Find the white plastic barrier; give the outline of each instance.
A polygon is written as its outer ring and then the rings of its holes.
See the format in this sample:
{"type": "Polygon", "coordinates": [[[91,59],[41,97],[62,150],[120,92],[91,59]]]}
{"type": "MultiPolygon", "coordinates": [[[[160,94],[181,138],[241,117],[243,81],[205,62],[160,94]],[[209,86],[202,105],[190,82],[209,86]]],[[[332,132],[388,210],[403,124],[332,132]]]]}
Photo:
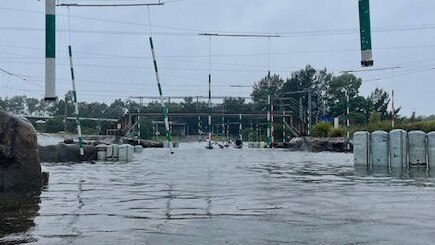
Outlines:
{"type": "Polygon", "coordinates": [[[431,165],[431,168],[435,168],[435,132],[431,132],[427,134],[427,138],[428,148],[427,146],[428,151],[428,155],[429,165],[431,165]]]}
{"type": "Polygon", "coordinates": [[[408,144],[407,137],[407,133],[405,130],[399,129],[394,129],[396,130],[392,130],[389,134],[389,140],[390,146],[389,150],[390,154],[390,164],[391,168],[395,168],[397,169],[401,168],[406,167],[408,162],[407,160],[408,144]]]}
{"type": "Polygon", "coordinates": [[[426,157],[426,140],[427,134],[422,131],[412,131],[408,133],[409,145],[409,164],[414,165],[420,165],[427,164],[426,157]]]}
{"type": "Polygon", "coordinates": [[[143,153],[143,147],[141,145],[137,145],[135,146],[134,147],[134,153],[139,154],[143,153]]]}
{"type": "Polygon", "coordinates": [[[354,157],[354,161],[355,165],[367,165],[369,162],[370,151],[369,149],[370,137],[370,133],[365,131],[358,131],[353,134],[353,141],[354,157]]]}
{"type": "Polygon", "coordinates": [[[371,134],[370,146],[371,158],[371,163],[373,167],[380,166],[384,166],[388,167],[389,165],[389,153],[388,155],[389,147],[389,135],[387,132],[383,131],[376,131],[371,134]]]}
{"type": "Polygon", "coordinates": [[[134,146],[128,144],[125,144],[118,146],[119,151],[118,152],[118,160],[121,162],[127,162],[133,160],[134,146]]]}
{"type": "Polygon", "coordinates": [[[98,150],[97,157],[98,161],[107,161],[107,152],[108,146],[103,144],[96,146],[98,150]]]}
{"type": "Polygon", "coordinates": [[[262,141],[260,142],[259,143],[259,148],[266,148],[266,143],[262,141]]]}
{"type": "Polygon", "coordinates": [[[134,159],[134,155],[135,149],[133,145],[127,145],[127,161],[132,161],[134,159]]]}
{"type": "Polygon", "coordinates": [[[109,145],[107,148],[107,160],[110,161],[118,161],[118,154],[119,152],[118,145],[109,145]]]}

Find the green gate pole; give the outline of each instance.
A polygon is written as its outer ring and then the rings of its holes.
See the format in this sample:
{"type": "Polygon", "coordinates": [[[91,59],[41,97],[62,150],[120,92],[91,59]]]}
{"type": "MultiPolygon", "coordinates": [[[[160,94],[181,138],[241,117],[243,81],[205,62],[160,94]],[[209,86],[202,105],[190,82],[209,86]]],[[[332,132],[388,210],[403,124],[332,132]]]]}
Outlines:
{"type": "Polygon", "coordinates": [[[55,58],[56,54],[56,20],[55,15],[56,9],[55,0],[45,0],[45,19],[46,23],[45,38],[46,44],[45,67],[45,101],[57,101],[56,92],[56,88],[55,84],[56,78],[56,62],[55,58]]]}
{"type": "Polygon", "coordinates": [[[371,31],[370,11],[370,7],[369,0],[359,0],[359,7],[360,29],[361,52],[361,65],[364,67],[368,67],[373,66],[372,48],[371,31]]]}

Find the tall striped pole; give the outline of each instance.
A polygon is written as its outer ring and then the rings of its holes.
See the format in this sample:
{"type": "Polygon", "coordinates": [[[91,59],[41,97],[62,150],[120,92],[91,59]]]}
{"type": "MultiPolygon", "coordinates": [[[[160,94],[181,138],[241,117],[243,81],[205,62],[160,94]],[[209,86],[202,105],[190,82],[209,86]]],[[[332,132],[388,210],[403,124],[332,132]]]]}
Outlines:
{"type": "Polygon", "coordinates": [[[349,104],[350,100],[348,91],[346,89],[346,118],[347,134],[347,150],[350,150],[350,122],[349,117],[350,111],[349,104]]]}
{"type": "Polygon", "coordinates": [[[242,140],[243,140],[242,131],[242,126],[243,128],[242,123],[242,114],[239,114],[239,139],[242,140]]]}
{"type": "Polygon", "coordinates": [[[211,149],[213,148],[212,143],[212,112],[211,93],[211,36],[209,36],[209,67],[208,86],[208,147],[206,148],[211,149]]]}
{"type": "Polygon", "coordinates": [[[221,124],[222,128],[222,136],[225,136],[225,118],[223,114],[222,116],[222,126],[221,124]]]}
{"type": "Polygon", "coordinates": [[[56,17],[55,19],[56,9],[55,0],[45,0],[46,25],[46,29],[45,38],[46,44],[45,67],[45,101],[53,101],[57,100],[56,93],[56,59],[55,61],[56,53],[56,17]]]}
{"type": "Polygon", "coordinates": [[[75,79],[75,75],[73,65],[72,49],[71,45],[68,46],[69,54],[70,66],[71,74],[72,88],[73,96],[73,100],[75,112],[77,130],[79,139],[80,156],[84,156],[84,147],[82,135],[80,119],[79,112],[77,97],[75,79]]]}
{"type": "Polygon", "coordinates": [[[271,103],[271,121],[270,125],[271,135],[271,148],[275,148],[274,131],[274,106],[272,100],[271,103]]]}
{"type": "Polygon", "coordinates": [[[286,115],[284,109],[283,111],[283,132],[282,130],[283,143],[287,142],[286,141],[286,118],[285,120],[286,115]]]}
{"type": "Polygon", "coordinates": [[[209,74],[208,85],[209,83],[209,91],[208,108],[208,148],[213,148],[212,143],[212,112],[211,95],[211,74],[209,74]]]}
{"type": "Polygon", "coordinates": [[[360,27],[360,31],[361,53],[361,64],[364,68],[365,67],[373,66],[372,48],[371,31],[370,10],[370,7],[369,0],[359,0],[359,9],[360,27]]]}
{"type": "Polygon", "coordinates": [[[140,143],[141,137],[141,124],[140,119],[141,121],[140,114],[140,105],[137,110],[138,115],[137,118],[138,122],[137,127],[138,132],[137,130],[138,143],[140,143]]]}
{"type": "Polygon", "coordinates": [[[199,114],[199,96],[197,96],[197,109],[198,115],[197,119],[198,135],[199,137],[201,134],[201,116],[199,114]]]}
{"type": "Polygon", "coordinates": [[[269,70],[267,77],[267,88],[268,92],[267,97],[267,134],[266,139],[267,147],[270,148],[271,146],[271,106],[271,81],[270,72],[269,70]]]}
{"type": "Polygon", "coordinates": [[[151,50],[153,58],[153,62],[155,70],[156,79],[158,87],[162,112],[164,120],[166,133],[166,139],[170,149],[171,154],[174,154],[173,147],[171,140],[171,137],[169,125],[168,115],[168,111],[166,107],[164,102],[162,90],[160,80],[155,53],[154,48],[152,37],[149,38],[151,50]]]}

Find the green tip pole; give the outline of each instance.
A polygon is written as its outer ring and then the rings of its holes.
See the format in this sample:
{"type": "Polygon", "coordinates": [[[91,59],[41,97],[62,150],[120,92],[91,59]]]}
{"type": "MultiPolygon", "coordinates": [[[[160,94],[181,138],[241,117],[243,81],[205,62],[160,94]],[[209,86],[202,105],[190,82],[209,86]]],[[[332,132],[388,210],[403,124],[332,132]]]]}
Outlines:
{"type": "Polygon", "coordinates": [[[78,104],[76,89],[75,79],[75,75],[73,65],[73,63],[72,48],[70,44],[68,47],[70,63],[70,67],[72,86],[73,98],[74,108],[75,110],[76,124],[79,140],[80,156],[83,157],[84,155],[84,146],[81,128],[80,118],[78,104]]]}
{"type": "Polygon", "coordinates": [[[369,0],[359,0],[359,8],[360,30],[361,52],[361,65],[364,67],[368,67],[373,66],[372,46],[371,33],[370,9],[370,7],[369,0]]]}
{"type": "Polygon", "coordinates": [[[212,145],[212,112],[211,95],[211,74],[209,74],[209,78],[208,80],[209,86],[209,90],[208,107],[208,148],[210,148],[210,150],[213,146],[212,145]]]}
{"type": "Polygon", "coordinates": [[[153,62],[155,70],[156,79],[158,87],[162,112],[164,120],[166,133],[166,139],[169,145],[171,155],[172,154],[174,153],[173,146],[171,141],[171,137],[169,124],[168,115],[168,110],[165,105],[163,97],[162,89],[160,81],[160,78],[158,70],[156,58],[154,48],[152,37],[149,38],[153,61],[153,62]]]}
{"type": "Polygon", "coordinates": [[[271,120],[271,77],[270,72],[269,70],[267,77],[267,133],[266,140],[267,146],[269,149],[272,145],[272,140],[271,133],[272,135],[271,120]]]}
{"type": "Polygon", "coordinates": [[[45,49],[45,96],[44,101],[57,101],[56,92],[56,83],[55,85],[56,77],[56,16],[56,7],[55,0],[45,0],[45,20],[46,22],[45,37],[46,46],[45,49]]]}

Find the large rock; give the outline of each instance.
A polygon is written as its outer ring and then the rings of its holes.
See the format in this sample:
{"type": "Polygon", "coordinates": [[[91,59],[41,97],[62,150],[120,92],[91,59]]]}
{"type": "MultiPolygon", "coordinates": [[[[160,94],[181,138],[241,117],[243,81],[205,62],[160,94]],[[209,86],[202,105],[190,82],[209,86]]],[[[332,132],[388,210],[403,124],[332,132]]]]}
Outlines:
{"type": "Polygon", "coordinates": [[[94,146],[86,145],[84,149],[85,155],[84,157],[81,157],[79,153],[79,146],[75,144],[69,144],[59,143],[61,144],[44,146],[39,146],[39,152],[41,161],[51,163],[66,162],[75,163],[85,161],[91,162],[97,160],[98,149],[94,146]]]}
{"type": "Polygon", "coordinates": [[[293,150],[301,151],[324,152],[322,151],[333,152],[348,152],[352,150],[352,144],[350,150],[347,149],[347,140],[342,137],[321,138],[309,137],[296,137],[291,140],[288,144],[289,148],[293,150]]]}
{"type": "Polygon", "coordinates": [[[347,150],[347,141],[345,138],[341,137],[332,137],[330,138],[309,138],[309,147],[311,151],[316,152],[321,152],[325,151],[330,152],[350,152],[352,148],[352,145],[350,145],[351,149],[347,150]]]}
{"type": "Polygon", "coordinates": [[[0,111],[0,191],[17,190],[28,190],[39,189],[42,184],[42,177],[40,161],[38,152],[38,148],[36,132],[34,128],[30,122],[24,118],[6,113],[0,111]]]}

